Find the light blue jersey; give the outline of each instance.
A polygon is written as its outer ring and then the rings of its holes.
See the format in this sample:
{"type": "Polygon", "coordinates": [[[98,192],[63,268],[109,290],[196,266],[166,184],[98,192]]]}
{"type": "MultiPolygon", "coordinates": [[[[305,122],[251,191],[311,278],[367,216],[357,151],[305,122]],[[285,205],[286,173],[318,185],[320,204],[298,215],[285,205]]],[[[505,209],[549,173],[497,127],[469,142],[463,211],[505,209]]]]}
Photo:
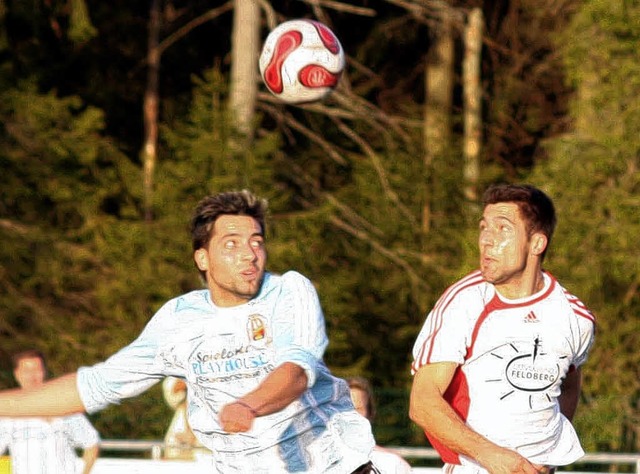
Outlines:
{"type": "Polygon", "coordinates": [[[260,293],[246,304],[229,308],[215,307],[207,290],[193,291],[169,301],[157,312],[137,339],[104,362],[78,370],[78,390],[89,414],[142,392],[166,376],[182,377],[188,382],[188,418],[193,431],[203,444],[211,450],[217,471],[223,473],[350,473],[367,462],[374,443],[369,422],[354,410],[346,382],[331,375],[321,358],[328,343],[323,315],[315,289],[308,279],[296,272],[289,272],[281,276],[266,273],[260,293]],[[250,432],[234,434],[223,432],[218,422],[218,414],[223,407],[256,388],[272,370],[285,362],[292,362],[305,369],[309,389],[282,411],[256,418],[250,432]]]}

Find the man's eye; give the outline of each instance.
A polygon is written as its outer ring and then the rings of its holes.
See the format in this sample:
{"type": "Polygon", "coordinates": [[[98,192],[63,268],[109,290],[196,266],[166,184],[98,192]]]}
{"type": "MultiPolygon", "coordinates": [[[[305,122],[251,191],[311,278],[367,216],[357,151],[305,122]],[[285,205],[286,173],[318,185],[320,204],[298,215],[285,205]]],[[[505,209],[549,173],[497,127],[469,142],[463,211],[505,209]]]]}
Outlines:
{"type": "Polygon", "coordinates": [[[225,248],[227,249],[231,249],[235,248],[236,244],[235,241],[226,241],[224,245],[225,248]]]}
{"type": "Polygon", "coordinates": [[[260,240],[255,240],[250,242],[252,247],[257,249],[263,247],[264,243],[264,241],[260,240]]]}

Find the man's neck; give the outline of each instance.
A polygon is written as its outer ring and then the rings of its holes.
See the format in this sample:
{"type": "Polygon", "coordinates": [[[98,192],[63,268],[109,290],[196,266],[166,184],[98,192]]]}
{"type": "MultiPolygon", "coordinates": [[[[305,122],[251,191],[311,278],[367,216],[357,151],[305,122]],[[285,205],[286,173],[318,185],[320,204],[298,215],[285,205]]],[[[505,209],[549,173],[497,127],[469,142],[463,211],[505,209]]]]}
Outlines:
{"type": "Polygon", "coordinates": [[[523,273],[520,278],[501,284],[496,284],[495,287],[499,294],[505,298],[512,300],[526,298],[535,294],[542,290],[544,286],[544,277],[541,269],[536,269],[536,271],[531,274],[523,273]]]}

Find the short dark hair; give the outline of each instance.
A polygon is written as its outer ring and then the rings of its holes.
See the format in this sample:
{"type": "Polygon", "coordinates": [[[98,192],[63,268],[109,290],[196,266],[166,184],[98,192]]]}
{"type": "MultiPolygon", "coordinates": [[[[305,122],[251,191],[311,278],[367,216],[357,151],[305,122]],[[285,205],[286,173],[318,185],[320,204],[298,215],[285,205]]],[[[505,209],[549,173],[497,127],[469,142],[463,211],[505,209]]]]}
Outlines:
{"type": "Polygon", "coordinates": [[[254,218],[260,225],[263,235],[265,234],[265,221],[268,208],[267,200],[257,197],[247,190],[226,192],[205,197],[200,201],[196,207],[191,221],[190,228],[192,240],[192,245],[194,251],[207,246],[211,238],[214,225],[216,220],[223,215],[242,215],[254,218]]]}
{"type": "Polygon", "coordinates": [[[366,378],[358,376],[347,378],[347,382],[350,389],[358,389],[364,392],[366,396],[366,406],[367,418],[371,423],[374,419],[376,414],[376,408],[373,390],[370,382],[366,378]]]}
{"type": "Polygon", "coordinates": [[[24,359],[28,359],[39,358],[42,362],[44,367],[46,361],[43,353],[36,349],[29,349],[13,354],[11,358],[14,370],[18,367],[19,362],[24,359]]]}
{"type": "MultiPolygon", "coordinates": [[[[242,215],[254,218],[261,227],[262,235],[266,234],[265,223],[268,208],[268,204],[266,200],[257,197],[248,190],[225,192],[205,197],[197,204],[190,223],[190,228],[193,251],[207,247],[212,237],[215,222],[221,215],[242,215]]],[[[202,280],[206,282],[206,271],[198,270],[202,280]]]]}
{"type": "Polygon", "coordinates": [[[489,187],[485,192],[483,198],[483,204],[486,208],[487,205],[507,202],[514,203],[518,206],[520,213],[526,224],[529,235],[539,232],[545,235],[548,241],[547,246],[540,257],[544,258],[557,224],[557,219],[554,205],[551,199],[541,190],[531,185],[525,184],[496,184],[489,187]]]}

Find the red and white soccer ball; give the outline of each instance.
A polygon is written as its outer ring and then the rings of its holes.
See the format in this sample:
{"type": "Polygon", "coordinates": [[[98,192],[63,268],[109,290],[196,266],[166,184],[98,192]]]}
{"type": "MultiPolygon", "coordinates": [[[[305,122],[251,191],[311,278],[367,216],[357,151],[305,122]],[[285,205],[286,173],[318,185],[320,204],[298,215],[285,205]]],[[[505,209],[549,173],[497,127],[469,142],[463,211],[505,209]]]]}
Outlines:
{"type": "Polygon", "coordinates": [[[283,101],[290,103],[300,103],[320,100],[330,93],[337,85],[345,65],[344,51],[337,37],[326,25],[313,20],[300,19],[284,22],[271,31],[265,41],[259,60],[260,72],[264,82],[270,92],[283,101]]]}

